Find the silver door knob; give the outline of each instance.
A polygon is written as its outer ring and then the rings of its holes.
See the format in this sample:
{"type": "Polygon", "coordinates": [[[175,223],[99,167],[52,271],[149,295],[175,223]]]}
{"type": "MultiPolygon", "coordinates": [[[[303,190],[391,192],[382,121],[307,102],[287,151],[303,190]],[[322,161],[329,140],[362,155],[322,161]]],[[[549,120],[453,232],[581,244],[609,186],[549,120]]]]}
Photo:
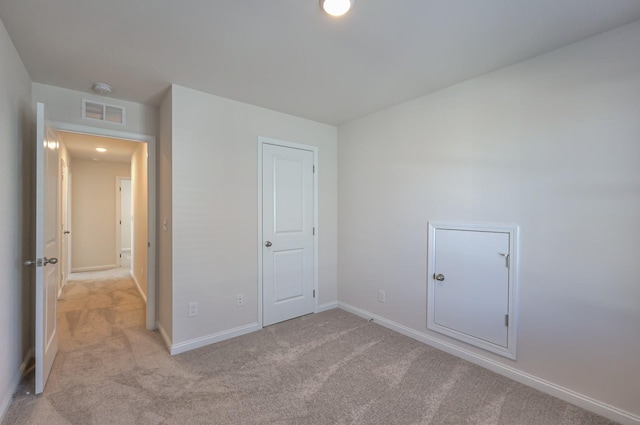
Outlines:
{"type": "Polygon", "coordinates": [[[270,241],[266,241],[265,244],[266,247],[271,247],[272,245],[272,243],[270,241]]]}
{"type": "Polygon", "coordinates": [[[32,260],[27,260],[23,262],[23,265],[27,266],[31,266],[36,264],[36,261],[32,260]]]}
{"type": "Polygon", "coordinates": [[[445,280],[445,276],[442,274],[434,274],[434,279],[438,281],[443,281],[445,280]]]}
{"type": "Polygon", "coordinates": [[[44,257],[44,265],[46,266],[48,264],[56,264],[58,261],[57,257],[56,259],[55,257],[51,258],[44,257]]]}

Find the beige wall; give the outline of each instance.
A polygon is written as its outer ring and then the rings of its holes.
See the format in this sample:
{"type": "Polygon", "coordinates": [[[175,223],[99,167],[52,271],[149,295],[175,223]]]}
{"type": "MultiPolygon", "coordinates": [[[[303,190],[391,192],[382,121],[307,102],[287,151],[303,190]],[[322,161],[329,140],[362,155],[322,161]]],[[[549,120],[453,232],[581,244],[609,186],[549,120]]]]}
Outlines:
{"type": "Polygon", "coordinates": [[[640,21],[603,34],[344,125],[339,128],[339,301],[392,321],[425,340],[462,349],[456,353],[473,353],[473,357],[511,368],[516,379],[526,378],[531,386],[543,380],[640,416],[640,282],[640,219],[640,57],[637,53],[640,37],[640,21]],[[431,220],[520,224],[520,270],[518,358],[513,362],[426,329],[427,283],[427,222],[431,220]],[[377,302],[378,289],[386,290],[386,304],[377,302]]]}
{"type": "MultiPolygon", "coordinates": [[[[258,243],[257,204],[258,136],[316,146],[319,150],[319,265],[319,304],[336,302],[336,253],[337,199],[336,178],[337,152],[336,127],[322,124],[174,85],[172,89],[171,169],[162,171],[171,173],[172,203],[169,211],[167,203],[161,203],[160,224],[172,214],[172,262],[172,292],[173,344],[201,343],[232,334],[237,328],[258,325],[258,272],[257,255],[258,243]],[[189,318],[187,312],[189,302],[199,302],[198,317],[189,318]],[[234,304],[238,293],[245,295],[244,306],[240,309],[234,304]]],[[[160,187],[160,194],[170,188],[160,187]]],[[[161,153],[161,167],[165,157],[161,153]]]]}
{"type": "Polygon", "coordinates": [[[130,163],[97,161],[73,158],[71,168],[72,175],[72,271],[97,270],[116,266],[116,177],[130,177],[131,169],[130,163]]]}
{"type": "Polygon", "coordinates": [[[31,107],[31,80],[6,31],[4,24],[0,20],[0,292],[0,421],[6,412],[20,377],[20,367],[33,343],[31,313],[30,268],[23,267],[22,262],[32,255],[30,229],[33,218],[33,209],[30,202],[32,191],[31,163],[34,143],[32,137],[33,115],[31,107]]]}
{"type": "Polygon", "coordinates": [[[148,197],[147,193],[148,189],[147,143],[139,143],[131,158],[132,207],[133,223],[132,270],[135,280],[139,287],[146,301],[147,287],[148,241],[148,197]]]}

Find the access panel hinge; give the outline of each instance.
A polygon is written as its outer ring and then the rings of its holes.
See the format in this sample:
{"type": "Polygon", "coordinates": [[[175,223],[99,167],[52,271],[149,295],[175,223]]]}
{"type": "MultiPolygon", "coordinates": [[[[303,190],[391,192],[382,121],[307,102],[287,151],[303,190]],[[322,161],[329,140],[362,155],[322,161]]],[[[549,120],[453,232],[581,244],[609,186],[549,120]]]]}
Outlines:
{"type": "Polygon", "coordinates": [[[505,326],[508,327],[509,325],[509,316],[507,313],[505,316],[505,326]]]}
{"type": "Polygon", "coordinates": [[[316,296],[316,290],[313,290],[313,298],[317,297],[316,296]]]}

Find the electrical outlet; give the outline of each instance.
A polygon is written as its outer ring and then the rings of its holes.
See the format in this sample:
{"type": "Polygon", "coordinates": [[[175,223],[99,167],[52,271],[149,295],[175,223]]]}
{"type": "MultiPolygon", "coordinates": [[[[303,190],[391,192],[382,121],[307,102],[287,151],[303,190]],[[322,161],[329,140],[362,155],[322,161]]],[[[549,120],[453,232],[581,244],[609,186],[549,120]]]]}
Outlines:
{"type": "Polygon", "coordinates": [[[196,302],[190,302],[188,306],[188,317],[194,317],[198,315],[198,303],[196,302]]]}
{"type": "Polygon", "coordinates": [[[243,305],[243,296],[242,294],[238,294],[237,296],[236,305],[239,307],[243,305]]]}
{"type": "Polygon", "coordinates": [[[386,302],[386,292],[383,290],[379,290],[378,299],[379,302],[384,303],[386,302]]]}

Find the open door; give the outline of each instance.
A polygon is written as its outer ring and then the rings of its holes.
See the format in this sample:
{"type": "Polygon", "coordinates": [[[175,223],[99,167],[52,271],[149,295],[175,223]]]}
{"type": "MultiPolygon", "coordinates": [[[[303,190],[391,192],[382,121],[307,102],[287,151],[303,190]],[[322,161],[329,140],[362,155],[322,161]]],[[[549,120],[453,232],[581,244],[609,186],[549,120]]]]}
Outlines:
{"type": "Polygon", "coordinates": [[[44,104],[38,102],[37,107],[36,169],[36,258],[35,262],[36,288],[35,311],[36,315],[35,334],[35,376],[36,380],[35,387],[36,394],[42,393],[58,350],[57,329],[57,300],[60,274],[58,269],[57,260],[59,246],[58,197],[58,155],[59,145],[56,134],[46,126],[44,104]]]}

